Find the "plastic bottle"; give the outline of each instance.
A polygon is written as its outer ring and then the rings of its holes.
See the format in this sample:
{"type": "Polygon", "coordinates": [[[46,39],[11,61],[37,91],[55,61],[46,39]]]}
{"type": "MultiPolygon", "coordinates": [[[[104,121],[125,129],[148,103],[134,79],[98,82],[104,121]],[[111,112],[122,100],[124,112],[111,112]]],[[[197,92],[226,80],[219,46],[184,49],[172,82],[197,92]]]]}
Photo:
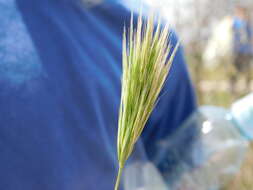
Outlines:
{"type": "Polygon", "coordinates": [[[171,136],[164,139],[157,143],[158,152],[152,161],[137,161],[129,164],[125,174],[125,179],[127,186],[125,186],[125,190],[147,190],[151,189],[160,190],[219,190],[233,178],[239,171],[248,149],[249,142],[253,139],[253,93],[233,104],[229,110],[218,107],[210,106],[201,107],[184,123],[182,127],[171,136]]]}
{"type": "Polygon", "coordinates": [[[171,187],[172,190],[218,190],[231,181],[232,178],[239,172],[241,165],[244,160],[247,151],[249,147],[249,143],[253,138],[253,94],[250,94],[233,104],[229,110],[218,107],[208,106],[200,107],[183,125],[173,136],[167,138],[162,142],[160,142],[160,152],[156,157],[155,161],[156,165],[164,171],[166,171],[166,167],[163,168],[164,163],[166,166],[166,159],[175,160],[175,166],[173,170],[168,170],[166,176],[166,172],[164,172],[165,180],[171,187]],[[185,146],[181,146],[183,142],[185,146]]]}

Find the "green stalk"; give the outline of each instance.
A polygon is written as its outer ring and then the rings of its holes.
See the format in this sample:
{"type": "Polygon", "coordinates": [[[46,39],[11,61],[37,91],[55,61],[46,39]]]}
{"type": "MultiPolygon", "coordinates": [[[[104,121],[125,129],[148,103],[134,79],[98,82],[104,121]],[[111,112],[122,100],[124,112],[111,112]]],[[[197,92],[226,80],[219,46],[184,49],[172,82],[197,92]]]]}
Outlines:
{"type": "Polygon", "coordinates": [[[120,163],[119,166],[118,173],[115,186],[114,190],[118,190],[120,185],[121,178],[124,166],[123,167],[120,163]]]}

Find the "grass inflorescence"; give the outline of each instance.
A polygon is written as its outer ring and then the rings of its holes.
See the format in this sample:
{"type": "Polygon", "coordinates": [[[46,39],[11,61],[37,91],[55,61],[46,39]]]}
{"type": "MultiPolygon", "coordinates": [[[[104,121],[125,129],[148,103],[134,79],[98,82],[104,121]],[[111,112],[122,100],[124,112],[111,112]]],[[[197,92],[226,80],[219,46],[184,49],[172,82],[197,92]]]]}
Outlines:
{"type": "Polygon", "coordinates": [[[123,53],[122,58],[123,66],[122,87],[118,126],[118,136],[117,145],[119,168],[115,189],[116,190],[118,189],[123,168],[127,160],[131,154],[134,148],[134,146],[141,134],[149,117],[153,110],[157,102],[158,97],[163,87],[170,69],[173,60],[179,44],[172,50],[171,44],[169,39],[170,37],[170,33],[168,25],[161,27],[161,23],[160,18],[155,28],[154,18],[155,18],[153,13],[144,21],[141,15],[139,16],[136,28],[134,28],[133,19],[132,15],[131,20],[130,27],[127,33],[125,28],[124,30],[123,39],[123,53]]]}

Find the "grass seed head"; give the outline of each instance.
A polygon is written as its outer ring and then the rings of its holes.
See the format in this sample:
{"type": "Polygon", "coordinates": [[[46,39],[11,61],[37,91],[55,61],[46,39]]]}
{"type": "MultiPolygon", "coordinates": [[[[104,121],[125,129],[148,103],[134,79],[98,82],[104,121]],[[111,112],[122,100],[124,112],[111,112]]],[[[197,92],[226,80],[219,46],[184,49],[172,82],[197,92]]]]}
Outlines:
{"type": "Polygon", "coordinates": [[[160,18],[155,28],[154,19],[154,14],[148,17],[146,21],[143,21],[142,16],[139,16],[136,29],[134,27],[132,15],[130,26],[128,33],[124,28],[123,41],[123,53],[122,59],[123,65],[122,88],[118,127],[118,138],[117,142],[119,167],[123,168],[126,161],[132,153],[135,144],[142,132],[148,119],[152,112],[157,102],[158,97],[165,82],[178,46],[172,50],[169,39],[170,33],[168,25],[161,27],[160,18]]]}

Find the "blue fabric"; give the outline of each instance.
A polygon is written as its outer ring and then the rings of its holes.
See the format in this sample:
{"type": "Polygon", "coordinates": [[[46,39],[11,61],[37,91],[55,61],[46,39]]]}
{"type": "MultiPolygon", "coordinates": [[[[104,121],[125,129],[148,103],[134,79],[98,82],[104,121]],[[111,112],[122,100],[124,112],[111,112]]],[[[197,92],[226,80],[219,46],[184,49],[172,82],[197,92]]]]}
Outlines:
{"type": "Polygon", "coordinates": [[[242,19],[238,17],[234,17],[233,27],[234,35],[234,49],[235,53],[250,55],[253,55],[253,46],[252,48],[253,32],[251,26],[247,21],[242,19]]]}
{"type": "MultiPolygon", "coordinates": [[[[123,27],[124,23],[129,23],[130,12],[118,4],[102,4],[91,9],[84,9],[78,1],[72,0],[0,0],[0,142],[0,190],[112,190],[117,169],[116,148],[117,121],[120,98],[121,56],[121,44],[123,27]]],[[[155,152],[152,143],[172,133],[191,112],[195,106],[194,97],[181,49],[177,54],[169,77],[158,105],[152,116],[144,133],[143,137],[150,159],[155,152]]],[[[177,37],[173,36],[173,44],[175,45],[177,37]]]]}

